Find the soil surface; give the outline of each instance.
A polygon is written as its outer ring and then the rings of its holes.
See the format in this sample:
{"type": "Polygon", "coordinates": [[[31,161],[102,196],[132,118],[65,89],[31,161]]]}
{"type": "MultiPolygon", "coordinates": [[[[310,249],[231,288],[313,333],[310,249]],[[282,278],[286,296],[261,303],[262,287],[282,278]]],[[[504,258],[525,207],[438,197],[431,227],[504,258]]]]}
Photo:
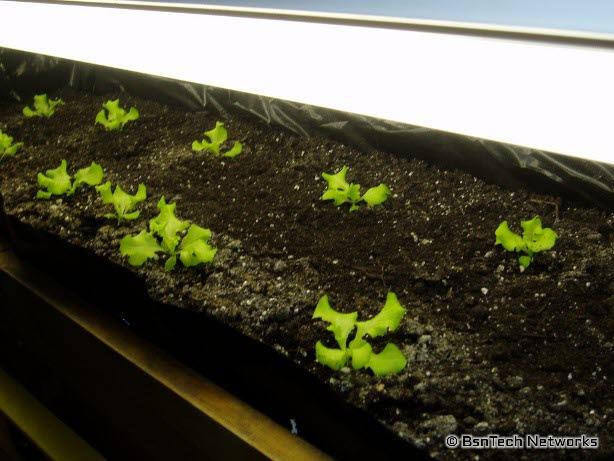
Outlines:
{"type": "Polygon", "coordinates": [[[133,270],[146,280],[152,297],[188,309],[206,312],[274,348],[318,377],[354,405],[368,411],[403,438],[427,450],[437,459],[494,459],[607,458],[614,454],[613,332],[614,286],[614,213],[563,203],[557,198],[501,189],[462,172],[439,170],[413,158],[379,152],[364,153],[344,145],[316,137],[308,139],[239,116],[224,120],[231,140],[244,142],[244,153],[231,160],[191,151],[191,143],[216,124],[216,117],[203,112],[188,112],[121,94],[122,106],[137,106],[142,116],[119,132],[106,132],[93,121],[103,102],[119,95],[92,96],[67,90],[58,94],[66,102],[51,119],[26,119],[20,114],[23,104],[0,102],[0,129],[26,144],[17,156],[0,161],[0,187],[8,214],[124,265],[117,246],[124,235],[138,233],[157,212],[156,204],[160,196],[177,203],[177,216],[213,230],[218,253],[212,266],[164,272],[162,261],[149,262],[133,270]],[[409,360],[401,374],[378,379],[367,371],[333,371],[314,362],[314,345],[318,339],[331,346],[334,342],[324,323],[310,319],[319,297],[327,293],[335,310],[359,312],[359,318],[368,318],[380,309],[390,289],[408,310],[400,328],[383,339],[397,344],[409,360]],[[102,165],[107,179],[134,194],[139,182],[147,185],[148,197],[139,220],[120,224],[104,217],[110,210],[90,187],[81,187],[73,197],[36,201],[36,172],[57,167],[66,158],[71,173],[95,161],[102,165]],[[448,450],[443,443],[445,434],[490,434],[599,435],[600,450],[538,451],[448,450]],[[515,256],[494,245],[494,229],[505,218],[517,232],[520,221],[537,215],[560,236],[553,251],[541,253],[527,270],[521,273],[515,256]],[[383,206],[352,212],[319,199],[326,187],[320,173],[338,171],[344,164],[350,167],[348,179],[366,188],[385,182],[393,194],[383,206]]]}

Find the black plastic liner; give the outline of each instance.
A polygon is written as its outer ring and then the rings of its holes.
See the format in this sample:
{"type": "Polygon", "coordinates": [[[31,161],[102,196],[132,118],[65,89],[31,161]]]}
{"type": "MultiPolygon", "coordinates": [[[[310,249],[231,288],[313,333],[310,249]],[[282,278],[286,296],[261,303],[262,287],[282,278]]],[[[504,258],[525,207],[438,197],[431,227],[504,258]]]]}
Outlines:
{"type": "MultiPolygon", "coordinates": [[[[523,188],[610,209],[614,208],[614,165],[588,161],[521,147],[327,109],[191,83],[178,81],[24,52],[0,48],[0,98],[28,101],[34,93],[48,93],[66,86],[96,94],[120,91],[193,110],[205,110],[222,114],[228,112],[249,114],[269,124],[278,125],[304,136],[321,135],[355,146],[363,151],[378,150],[411,156],[444,168],[460,169],[489,182],[513,189],[523,188]]],[[[377,91],[375,86],[364,91],[377,91]]]]}

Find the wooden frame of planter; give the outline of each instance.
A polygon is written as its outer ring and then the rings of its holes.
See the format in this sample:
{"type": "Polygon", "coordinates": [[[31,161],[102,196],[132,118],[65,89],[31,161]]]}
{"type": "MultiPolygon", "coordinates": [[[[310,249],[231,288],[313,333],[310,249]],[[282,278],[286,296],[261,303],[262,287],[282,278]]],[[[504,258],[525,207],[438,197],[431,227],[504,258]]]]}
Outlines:
{"type": "Polygon", "coordinates": [[[126,326],[85,302],[16,255],[4,245],[0,253],[0,291],[4,306],[0,311],[0,360],[52,409],[110,458],[155,459],[291,459],[302,460],[329,459],[326,455],[224,390],[181,364],[156,347],[132,334],[126,326]]]}

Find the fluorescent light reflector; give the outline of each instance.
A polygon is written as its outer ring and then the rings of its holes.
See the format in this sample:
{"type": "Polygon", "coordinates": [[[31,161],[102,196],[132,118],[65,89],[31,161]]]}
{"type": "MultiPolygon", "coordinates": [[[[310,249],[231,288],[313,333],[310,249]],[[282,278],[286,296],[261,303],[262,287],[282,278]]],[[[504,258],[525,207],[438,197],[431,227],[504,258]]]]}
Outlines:
{"type": "Polygon", "coordinates": [[[610,112],[614,106],[614,48],[583,46],[394,29],[175,12],[3,1],[0,5],[3,26],[0,30],[0,46],[300,102],[585,158],[613,164],[610,112]]]}

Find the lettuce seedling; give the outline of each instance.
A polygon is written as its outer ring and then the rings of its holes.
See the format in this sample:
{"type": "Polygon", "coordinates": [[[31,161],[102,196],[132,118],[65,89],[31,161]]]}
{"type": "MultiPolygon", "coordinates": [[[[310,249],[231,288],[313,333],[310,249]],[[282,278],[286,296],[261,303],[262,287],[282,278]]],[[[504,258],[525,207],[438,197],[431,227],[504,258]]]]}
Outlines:
{"type": "Polygon", "coordinates": [[[153,235],[144,230],[135,236],[127,235],[120,242],[120,254],[124,257],[128,257],[129,264],[135,266],[140,266],[144,264],[147,259],[154,258],[158,252],[163,252],[164,250],[153,235]]]}
{"type": "Polygon", "coordinates": [[[333,200],[335,205],[339,206],[345,203],[351,203],[350,211],[353,211],[359,208],[358,203],[361,199],[360,190],[360,184],[348,183],[346,179],[346,175],[349,169],[346,165],[341,170],[334,174],[322,173],[322,177],[327,181],[328,188],[321,197],[321,200],[333,200]]]}
{"type": "Polygon", "coordinates": [[[163,195],[158,202],[157,206],[160,211],[158,215],[149,221],[149,229],[152,234],[161,238],[161,245],[163,249],[169,256],[165,264],[165,269],[169,271],[175,268],[176,262],[176,255],[175,251],[181,239],[181,233],[190,226],[190,222],[186,220],[180,220],[175,215],[176,202],[167,204],[163,195]]]}
{"type": "Polygon", "coordinates": [[[161,239],[161,247],[169,256],[165,264],[165,269],[169,271],[174,269],[178,256],[185,267],[190,267],[211,262],[215,255],[217,250],[208,243],[212,235],[210,230],[203,228],[188,221],[178,219],[175,215],[176,203],[167,203],[163,195],[158,203],[159,215],[149,221],[149,232],[161,239]],[[187,229],[187,233],[182,239],[181,234],[187,229]]]}
{"type": "Polygon", "coordinates": [[[530,220],[521,221],[521,226],[523,229],[523,233],[522,237],[510,230],[507,221],[501,222],[495,232],[496,239],[495,245],[500,244],[506,251],[513,251],[521,254],[518,259],[520,266],[525,269],[530,265],[533,260],[535,253],[548,250],[554,247],[558,236],[556,232],[550,228],[542,228],[541,218],[537,216],[530,220]]]}
{"type": "Polygon", "coordinates": [[[119,106],[119,99],[114,100],[109,100],[102,105],[103,109],[96,115],[95,123],[100,123],[108,131],[121,130],[127,122],[139,119],[139,112],[135,107],[131,107],[129,111],[127,112],[119,106]]]}
{"type": "Polygon", "coordinates": [[[345,203],[350,203],[350,212],[358,210],[360,202],[364,201],[370,208],[384,203],[390,195],[390,189],[383,183],[375,187],[369,189],[361,196],[360,191],[361,185],[354,183],[348,183],[346,179],[346,175],[349,169],[346,165],[340,170],[336,174],[322,173],[322,177],[326,180],[328,187],[321,197],[321,200],[332,200],[336,206],[340,206],[345,203]]]}
{"type": "Polygon", "coordinates": [[[143,231],[135,237],[131,236],[125,237],[120,244],[120,251],[123,257],[129,256],[128,262],[134,266],[140,266],[148,259],[155,257],[157,252],[165,252],[168,256],[165,265],[165,270],[170,271],[174,269],[178,258],[185,267],[191,267],[212,262],[217,250],[208,243],[212,235],[211,231],[185,220],[178,219],[175,215],[176,203],[167,203],[163,195],[158,202],[159,215],[149,221],[149,232],[143,231]],[[187,228],[187,232],[183,238],[181,236],[187,228]]]}
{"type": "Polygon", "coordinates": [[[23,142],[13,143],[14,138],[4,133],[0,129],[0,160],[6,156],[14,156],[17,152],[23,145],[23,142]]]}
{"type": "Polygon", "coordinates": [[[28,118],[35,117],[44,117],[48,118],[52,116],[55,112],[57,106],[65,104],[63,100],[59,98],[54,100],[48,98],[47,94],[42,94],[40,95],[35,95],[33,104],[34,110],[27,106],[23,108],[23,112],[24,116],[28,118]]]}
{"type": "Polygon", "coordinates": [[[373,207],[381,204],[385,202],[388,198],[390,194],[390,190],[386,184],[381,183],[377,186],[368,189],[362,197],[369,207],[373,207]]]}
{"type": "Polygon", "coordinates": [[[143,230],[137,236],[126,236],[120,242],[120,252],[123,257],[128,257],[129,264],[136,266],[140,266],[145,263],[148,259],[157,258],[157,253],[163,252],[170,255],[164,266],[166,271],[174,270],[178,257],[185,267],[191,267],[212,262],[215,256],[217,249],[209,245],[208,241],[211,237],[211,231],[191,223],[185,236],[181,241],[177,248],[177,252],[168,250],[159,240],[154,233],[143,230]]]}
{"type": "Polygon", "coordinates": [[[66,160],[62,160],[60,166],[54,169],[47,170],[45,174],[41,173],[38,173],[37,178],[38,185],[45,190],[38,190],[36,197],[40,199],[49,199],[53,195],[61,195],[68,194],[72,188],[71,179],[70,175],[67,172],[67,164],[66,160]]]}
{"type": "MultiPolygon", "coordinates": [[[[204,264],[212,262],[215,256],[217,249],[209,244],[208,242],[212,235],[211,231],[194,224],[191,224],[186,234],[183,238],[178,248],[179,259],[185,267],[192,267],[200,264],[204,264]]],[[[177,254],[173,254],[165,263],[165,269],[168,271],[173,270],[176,264],[177,254]]]]}
{"type": "Polygon", "coordinates": [[[321,319],[330,324],[326,329],[332,332],[339,348],[327,348],[319,340],[316,344],[316,361],[335,370],[342,368],[350,361],[354,369],[370,368],[376,376],[383,376],[400,372],[405,368],[407,360],[397,346],[389,342],[380,353],[375,353],[365,337],[375,338],[386,334],[397,329],[406,311],[401,305],[393,292],[388,292],[385,304],[378,314],[366,321],[357,321],[357,312],[341,313],[331,309],[327,295],[321,297],[312,316],[313,319],[321,319]],[[356,332],[354,338],[348,343],[349,336],[355,328],[356,332]]]}
{"type": "Polygon", "coordinates": [[[38,191],[36,197],[40,199],[49,199],[53,195],[72,195],[81,184],[86,184],[92,186],[100,184],[104,175],[102,167],[98,164],[94,162],[88,167],[78,170],[75,176],[74,182],[71,181],[71,177],[67,171],[67,164],[66,160],[62,160],[60,166],[54,169],[47,170],[45,174],[39,172],[37,176],[37,181],[39,185],[43,190],[38,191]]]}
{"type": "Polygon", "coordinates": [[[189,227],[190,222],[186,220],[180,220],[175,215],[176,202],[167,204],[163,195],[158,202],[157,206],[160,211],[158,215],[149,221],[149,229],[152,234],[159,236],[162,240],[162,247],[169,253],[173,254],[181,239],[180,233],[189,227]]]}
{"type": "Polygon", "coordinates": [[[201,141],[194,140],[191,147],[194,151],[199,152],[204,150],[212,153],[216,155],[221,155],[232,158],[238,156],[242,151],[242,143],[236,141],[230,150],[222,154],[221,149],[228,137],[228,133],[222,122],[217,121],[214,129],[205,132],[204,134],[205,138],[201,141]]]}
{"type": "Polygon", "coordinates": [[[132,220],[137,219],[140,215],[140,211],[133,211],[137,204],[145,200],[147,196],[146,192],[146,188],[144,184],[139,184],[136,194],[132,195],[127,193],[118,185],[112,193],[111,181],[107,181],[106,183],[96,187],[96,188],[105,204],[112,204],[116,213],[110,213],[105,215],[106,218],[116,218],[119,224],[123,220],[132,220]]]}

